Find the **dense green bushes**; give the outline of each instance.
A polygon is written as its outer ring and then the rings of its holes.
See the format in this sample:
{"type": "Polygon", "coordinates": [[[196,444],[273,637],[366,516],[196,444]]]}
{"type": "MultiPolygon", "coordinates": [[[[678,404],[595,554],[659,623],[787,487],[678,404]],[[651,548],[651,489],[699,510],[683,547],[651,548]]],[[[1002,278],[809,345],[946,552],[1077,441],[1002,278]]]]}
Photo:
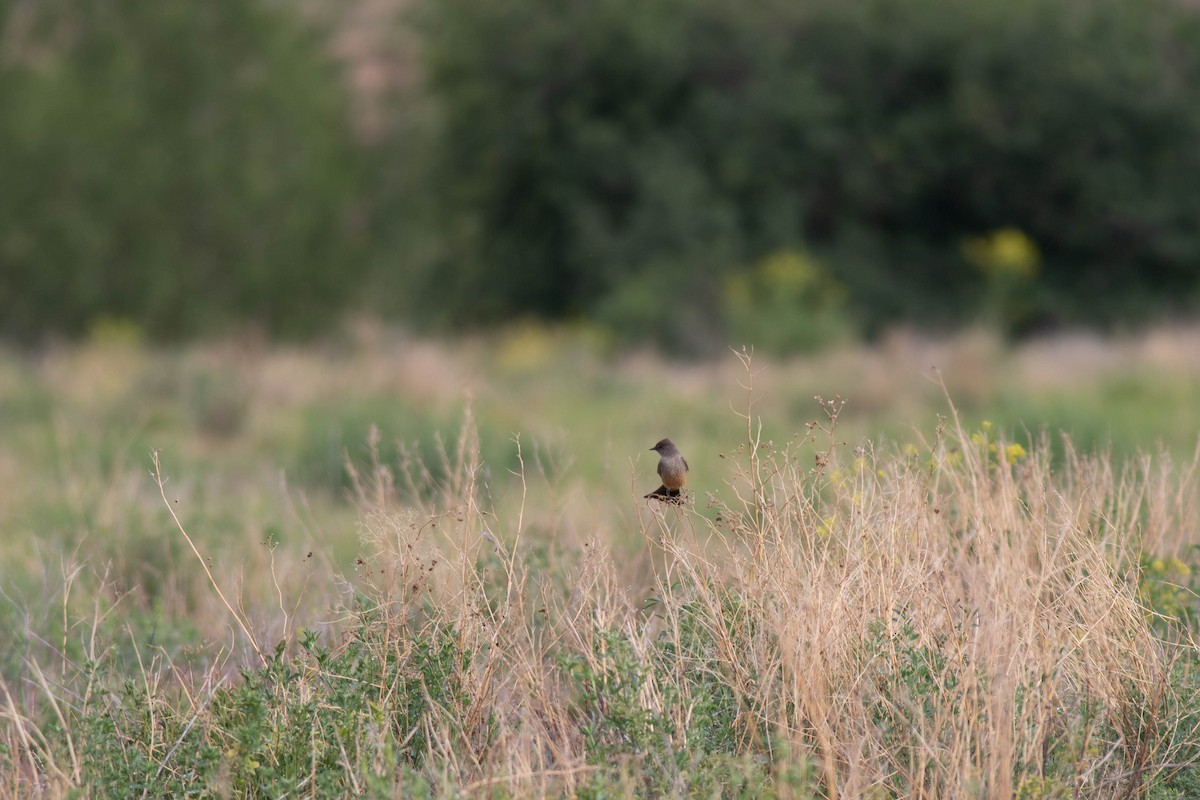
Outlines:
{"type": "Polygon", "coordinates": [[[181,335],[249,317],[280,333],[308,330],[325,323],[324,313],[353,290],[362,255],[354,226],[355,204],[363,202],[359,158],[351,140],[342,78],[322,54],[327,44],[277,4],[231,0],[185,4],[135,0],[115,4],[80,0],[32,4],[0,0],[5,35],[0,70],[0,163],[0,333],[29,337],[51,330],[76,332],[105,317],[130,318],[156,334],[181,335]]]}
{"type": "Polygon", "coordinates": [[[84,329],[103,317],[130,318],[155,334],[180,335],[251,317],[284,334],[321,328],[347,302],[373,296],[376,308],[452,329],[525,317],[596,319],[628,339],[651,337],[676,349],[698,351],[737,339],[784,351],[879,328],[899,319],[949,326],[983,315],[1012,330],[1065,321],[1112,324],[1167,309],[1194,310],[1200,295],[1200,52],[1197,13],[1167,0],[1008,1],[884,0],[736,3],[729,0],[598,0],[594,2],[427,0],[416,5],[423,80],[419,94],[390,99],[395,127],[379,148],[354,142],[348,130],[346,84],[325,55],[329,45],[286,6],[229,0],[180,7],[139,0],[112,6],[87,0],[32,5],[0,0],[5,32],[0,60],[0,332],[22,336],[84,329]]]}
{"type": "Polygon", "coordinates": [[[558,5],[550,15],[541,1],[495,4],[450,0],[429,9],[429,85],[443,113],[436,174],[446,249],[430,283],[445,301],[434,310],[451,319],[501,319],[519,313],[594,314],[633,335],[650,333],[685,346],[696,344],[695,322],[729,319],[729,281],[778,250],[821,263],[846,291],[853,318],[870,330],[896,318],[958,322],[985,311],[1018,328],[1045,320],[1109,321],[1139,316],[1153,306],[1196,297],[1199,245],[1200,183],[1200,63],[1195,15],[1162,2],[947,2],[943,0],[740,4],[721,0],[624,0],[558,5]],[[1027,281],[1009,274],[1004,258],[968,258],[968,240],[1007,230],[1028,244],[1027,281]]]}

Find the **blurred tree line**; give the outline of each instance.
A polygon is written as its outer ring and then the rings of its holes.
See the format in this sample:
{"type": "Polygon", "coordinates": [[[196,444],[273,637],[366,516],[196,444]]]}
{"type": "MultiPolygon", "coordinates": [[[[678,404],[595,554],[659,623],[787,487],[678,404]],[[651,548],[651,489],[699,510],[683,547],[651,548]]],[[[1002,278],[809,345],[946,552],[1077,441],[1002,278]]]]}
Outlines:
{"type": "Polygon", "coordinates": [[[174,3],[157,0],[0,0],[0,331],[27,339],[50,329],[76,333],[104,315],[133,319],[154,335],[182,336],[250,318],[283,335],[320,331],[345,308],[364,305],[433,327],[455,330],[523,317],[594,320],[629,340],[648,338],[685,352],[747,340],[781,351],[874,331],[899,320],[947,327],[982,318],[1016,332],[1062,323],[1116,324],[1200,308],[1200,15],[1175,0],[590,0],[418,0],[405,22],[417,33],[422,62],[420,90],[390,97],[388,134],[366,142],[351,131],[347,82],[328,54],[328,40],[290,4],[251,0],[174,3]]]}
{"type": "Polygon", "coordinates": [[[285,5],[257,0],[118,0],[0,0],[0,332],[25,339],[51,331],[78,334],[99,319],[131,320],[153,335],[183,336],[250,319],[274,332],[292,335],[316,330],[336,316],[339,304],[352,297],[368,252],[363,221],[372,200],[363,179],[365,154],[350,135],[346,89],[326,55],[328,43],[285,5]]]}

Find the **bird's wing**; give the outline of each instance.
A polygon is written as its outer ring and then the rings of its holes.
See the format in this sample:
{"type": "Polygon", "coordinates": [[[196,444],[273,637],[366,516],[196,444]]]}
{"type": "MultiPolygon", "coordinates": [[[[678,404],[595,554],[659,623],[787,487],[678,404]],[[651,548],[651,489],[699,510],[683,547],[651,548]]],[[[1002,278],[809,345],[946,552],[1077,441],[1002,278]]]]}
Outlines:
{"type": "Polygon", "coordinates": [[[681,456],[681,461],[682,459],[685,469],[685,471],[690,471],[690,469],[687,462],[685,458],[681,456]]]}

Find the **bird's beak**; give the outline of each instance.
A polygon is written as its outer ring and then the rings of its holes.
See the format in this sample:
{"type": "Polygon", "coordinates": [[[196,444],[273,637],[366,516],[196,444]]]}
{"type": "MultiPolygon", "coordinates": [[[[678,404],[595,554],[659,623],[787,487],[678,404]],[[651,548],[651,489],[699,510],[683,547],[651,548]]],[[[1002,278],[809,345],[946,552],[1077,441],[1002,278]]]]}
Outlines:
{"type": "Polygon", "coordinates": [[[651,451],[653,451],[656,449],[653,447],[648,449],[651,451]]]}

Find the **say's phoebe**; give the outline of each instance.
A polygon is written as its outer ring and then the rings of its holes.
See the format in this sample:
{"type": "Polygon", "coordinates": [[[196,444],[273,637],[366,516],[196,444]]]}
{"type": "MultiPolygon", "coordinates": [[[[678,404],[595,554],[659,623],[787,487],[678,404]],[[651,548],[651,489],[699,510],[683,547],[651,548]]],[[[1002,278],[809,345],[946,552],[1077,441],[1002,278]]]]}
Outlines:
{"type": "Polygon", "coordinates": [[[646,495],[645,498],[654,498],[676,503],[681,503],[681,490],[686,481],[686,475],[689,468],[687,462],[671,439],[663,438],[651,450],[659,453],[660,459],[656,470],[662,481],[662,485],[654,491],[646,495]]]}

